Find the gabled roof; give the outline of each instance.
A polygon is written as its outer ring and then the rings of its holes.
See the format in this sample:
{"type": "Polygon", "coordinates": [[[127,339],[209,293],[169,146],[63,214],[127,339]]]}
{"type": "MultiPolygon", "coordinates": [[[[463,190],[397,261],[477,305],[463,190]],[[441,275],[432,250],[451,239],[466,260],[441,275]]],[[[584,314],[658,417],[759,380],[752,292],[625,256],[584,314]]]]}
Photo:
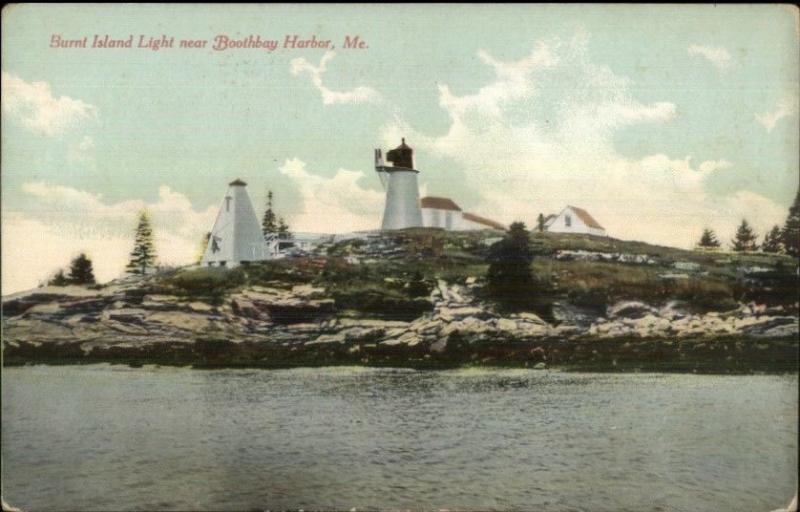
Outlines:
{"type": "Polygon", "coordinates": [[[461,211],[461,209],[455,202],[448,198],[427,196],[420,199],[421,208],[427,208],[444,210],[461,211]]]}
{"type": "Polygon", "coordinates": [[[572,206],[567,206],[588,226],[594,228],[600,229],[604,229],[587,211],[581,208],[576,207],[572,206]]]}
{"type": "Polygon", "coordinates": [[[487,226],[493,228],[501,230],[505,230],[507,228],[502,224],[497,222],[468,212],[464,212],[462,218],[469,221],[487,226]]]}

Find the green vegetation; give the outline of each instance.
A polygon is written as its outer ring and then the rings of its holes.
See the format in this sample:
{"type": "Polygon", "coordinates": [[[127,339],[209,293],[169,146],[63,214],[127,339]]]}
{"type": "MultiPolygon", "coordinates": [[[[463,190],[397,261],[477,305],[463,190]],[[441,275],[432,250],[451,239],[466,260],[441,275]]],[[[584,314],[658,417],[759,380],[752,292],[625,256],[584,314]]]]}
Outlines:
{"type": "Polygon", "coordinates": [[[219,304],[227,294],[245,284],[244,280],[237,273],[218,267],[204,267],[194,269],[182,270],[162,276],[153,287],[152,292],[190,298],[196,300],[204,300],[214,304],[219,304]]]}
{"type": "Polygon", "coordinates": [[[757,236],[746,220],[743,219],[742,222],[737,229],[732,245],[733,251],[740,252],[752,252],[758,250],[758,246],[756,242],[757,236]]]}
{"type": "Polygon", "coordinates": [[[524,223],[516,222],[510,225],[507,235],[500,241],[491,246],[488,256],[489,267],[487,273],[487,295],[508,309],[524,309],[530,306],[532,296],[536,293],[533,277],[531,273],[531,264],[533,256],[530,246],[530,237],[524,223]]]}
{"type": "Polygon", "coordinates": [[[511,234],[501,243],[502,232],[494,231],[456,233],[433,229],[417,229],[381,235],[387,244],[381,252],[372,255],[365,240],[347,240],[329,247],[326,255],[253,263],[233,269],[215,268],[188,269],[156,276],[153,293],[165,293],[217,303],[226,295],[248,286],[262,286],[287,289],[299,284],[308,284],[325,289],[328,296],[335,299],[337,311],[385,318],[413,318],[432,307],[428,298],[438,279],[453,283],[476,282],[481,288],[475,290],[502,308],[528,309],[548,319],[553,302],[568,303],[601,311],[619,300],[636,300],[661,304],[671,300],[685,301],[688,307],[700,311],[725,311],[735,307],[737,302],[755,302],[770,305],[793,305],[798,291],[797,261],[786,254],[692,251],[586,235],[539,233],[522,236],[524,225],[513,238],[511,234]]]}
{"type": "Polygon", "coordinates": [[[95,284],[95,277],[93,273],[93,266],[91,261],[83,252],[71,261],[70,265],[69,274],[65,275],[63,270],[59,270],[55,275],[48,283],[48,285],[55,286],[65,286],[73,284],[80,285],[90,285],[95,284]]]}
{"type": "Polygon", "coordinates": [[[720,243],[715,234],[711,229],[704,229],[700,240],[697,246],[704,249],[715,249],[720,247],[720,243]]]}
{"type": "Polygon", "coordinates": [[[152,228],[150,221],[150,217],[147,211],[141,211],[135,237],[134,248],[130,256],[130,260],[126,268],[129,273],[136,274],[146,274],[147,270],[155,265],[156,259],[156,255],[152,228]]]}
{"type": "Polygon", "coordinates": [[[267,202],[264,214],[262,220],[262,232],[265,237],[273,233],[277,232],[278,228],[277,219],[276,215],[273,210],[273,193],[270,189],[267,194],[267,202]]]}
{"type": "Polygon", "coordinates": [[[799,189],[790,210],[781,233],[781,241],[787,253],[792,256],[796,257],[800,256],[800,191],[799,189]]]}
{"type": "Polygon", "coordinates": [[[781,230],[779,226],[775,225],[771,230],[766,233],[761,248],[764,253],[780,253],[784,251],[783,247],[781,230]]]}

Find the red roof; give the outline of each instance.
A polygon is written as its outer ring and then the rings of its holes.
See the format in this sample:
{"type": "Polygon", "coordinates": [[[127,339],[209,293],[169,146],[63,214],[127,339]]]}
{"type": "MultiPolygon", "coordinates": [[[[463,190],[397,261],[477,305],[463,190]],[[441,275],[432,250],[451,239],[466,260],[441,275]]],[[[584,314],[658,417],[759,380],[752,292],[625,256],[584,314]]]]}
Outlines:
{"type": "Polygon", "coordinates": [[[568,206],[568,208],[572,209],[579,218],[588,226],[594,228],[600,229],[604,229],[586,210],[576,207],[572,206],[568,206]]]}
{"type": "Polygon", "coordinates": [[[489,227],[501,230],[505,230],[506,229],[504,225],[486,218],[471,213],[465,212],[462,214],[463,219],[489,227]]]}
{"type": "Polygon", "coordinates": [[[454,202],[450,198],[434,197],[429,196],[421,198],[420,202],[422,208],[427,208],[444,210],[461,211],[461,208],[454,202]]]}

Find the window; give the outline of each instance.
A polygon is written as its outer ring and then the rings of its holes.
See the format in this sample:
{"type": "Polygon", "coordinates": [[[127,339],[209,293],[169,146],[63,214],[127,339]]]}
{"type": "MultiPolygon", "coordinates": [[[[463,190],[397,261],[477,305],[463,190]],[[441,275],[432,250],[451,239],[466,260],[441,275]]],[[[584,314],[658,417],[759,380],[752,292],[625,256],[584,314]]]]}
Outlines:
{"type": "Polygon", "coordinates": [[[567,227],[571,227],[571,216],[569,215],[565,215],[565,226],[567,227]]]}

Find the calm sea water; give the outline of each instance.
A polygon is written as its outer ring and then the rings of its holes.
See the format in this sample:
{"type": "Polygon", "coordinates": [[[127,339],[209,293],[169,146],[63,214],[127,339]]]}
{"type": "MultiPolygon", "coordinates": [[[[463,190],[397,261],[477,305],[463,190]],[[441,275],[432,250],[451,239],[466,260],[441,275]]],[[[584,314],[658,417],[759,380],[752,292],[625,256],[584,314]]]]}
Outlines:
{"type": "Polygon", "coordinates": [[[798,381],[796,376],[737,376],[572,374],[521,370],[464,370],[433,372],[354,368],[205,371],[169,368],[97,366],[4,368],[2,378],[2,494],[8,503],[26,510],[149,510],[352,509],[513,509],[559,511],[767,511],[786,505],[796,490],[798,381]]]}

